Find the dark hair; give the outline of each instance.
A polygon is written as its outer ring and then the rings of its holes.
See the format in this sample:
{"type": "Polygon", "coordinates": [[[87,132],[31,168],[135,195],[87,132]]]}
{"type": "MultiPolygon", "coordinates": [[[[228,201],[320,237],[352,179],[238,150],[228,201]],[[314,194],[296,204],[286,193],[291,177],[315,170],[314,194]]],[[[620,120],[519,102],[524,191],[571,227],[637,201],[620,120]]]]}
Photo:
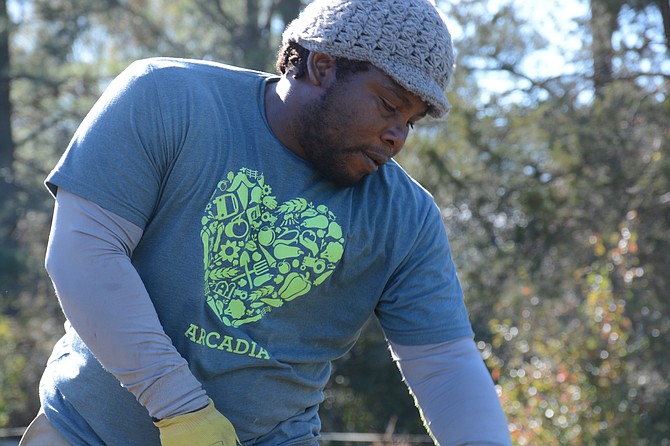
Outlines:
{"type": "MultiPolygon", "coordinates": [[[[282,46],[279,50],[275,67],[279,74],[285,74],[290,70],[295,69],[294,77],[299,78],[305,75],[307,71],[307,61],[310,51],[295,42],[288,42],[282,46]]],[[[370,65],[369,62],[336,57],[336,75],[337,79],[343,79],[347,76],[362,71],[367,71],[370,65]]]]}

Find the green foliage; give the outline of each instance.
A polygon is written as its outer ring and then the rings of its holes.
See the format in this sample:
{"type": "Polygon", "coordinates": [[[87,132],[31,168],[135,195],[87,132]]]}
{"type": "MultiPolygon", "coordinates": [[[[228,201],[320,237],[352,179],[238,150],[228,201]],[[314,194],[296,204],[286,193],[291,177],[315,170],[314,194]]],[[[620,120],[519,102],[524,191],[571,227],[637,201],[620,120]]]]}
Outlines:
{"type": "Polygon", "coordinates": [[[0,388],[8,390],[0,393],[0,426],[5,426],[9,420],[10,416],[10,410],[18,404],[21,404],[21,400],[26,398],[26,395],[22,395],[18,392],[22,369],[25,365],[25,359],[20,356],[16,355],[16,342],[10,320],[4,316],[0,316],[0,357],[4,358],[3,367],[0,371],[0,388]]]}
{"type": "MultiPolygon", "coordinates": [[[[37,397],[37,385],[47,357],[55,339],[62,334],[62,326],[63,318],[55,302],[36,298],[28,292],[8,292],[3,289],[0,295],[0,307],[3,311],[0,315],[0,427],[11,427],[26,426],[32,419],[39,408],[37,397]]],[[[45,295],[44,289],[39,294],[45,295]]]]}
{"type": "Polygon", "coordinates": [[[618,231],[611,233],[605,240],[593,233],[582,248],[592,252],[592,263],[574,271],[575,292],[560,299],[541,299],[530,284],[521,285],[515,290],[510,290],[495,307],[497,317],[491,320],[490,325],[494,336],[491,344],[480,343],[493,374],[497,378],[510,421],[513,438],[517,444],[576,445],[606,444],[613,445],[646,444],[660,444],[670,436],[669,426],[658,422],[663,416],[663,404],[670,389],[666,377],[646,365],[649,337],[640,335],[636,330],[629,306],[635,301],[635,294],[645,270],[639,266],[638,235],[639,221],[636,212],[630,212],[618,231]]]}

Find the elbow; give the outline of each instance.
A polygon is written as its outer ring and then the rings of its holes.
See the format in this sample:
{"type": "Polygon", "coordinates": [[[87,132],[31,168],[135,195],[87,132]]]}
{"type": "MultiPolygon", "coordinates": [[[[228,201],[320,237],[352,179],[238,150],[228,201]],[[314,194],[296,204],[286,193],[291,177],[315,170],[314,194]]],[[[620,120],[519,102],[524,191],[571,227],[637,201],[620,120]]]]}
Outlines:
{"type": "Polygon", "coordinates": [[[61,298],[68,295],[71,290],[76,289],[78,280],[77,277],[81,275],[81,268],[77,264],[76,257],[67,254],[69,251],[63,246],[64,242],[53,237],[49,241],[45,257],[45,268],[52,282],[57,295],[61,298]]]}
{"type": "Polygon", "coordinates": [[[53,281],[53,278],[56,273],[57,267],[57,263],[54,252],[51,246],[48,246],[45,257],[44,264],[45,269],[49,276],[53,281]]]}
{"type": "Polygon", "coordinates": [[[92,285],[90,278],[96,277],[90,269],[91,259],[86,259],[79,255],[77,250],[72,250],[72,245],[62,233],[60,238],[50,239],[45,258],[45,268],[51,280],[57,299],[64,314],[74,327],[80,327],[87,319],[86,313],[91,295],[92,285]]]}

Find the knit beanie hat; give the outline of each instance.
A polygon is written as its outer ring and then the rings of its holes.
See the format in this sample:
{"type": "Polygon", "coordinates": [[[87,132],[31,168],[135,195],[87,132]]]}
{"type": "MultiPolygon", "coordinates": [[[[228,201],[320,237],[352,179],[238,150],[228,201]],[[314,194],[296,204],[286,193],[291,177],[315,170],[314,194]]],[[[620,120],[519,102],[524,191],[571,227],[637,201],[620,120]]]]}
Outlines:
{"type": "Polygon", "coordinates": [[[444,92],[449,83],[454,69],[454,60],[451,37],[441,14],[430,0],[315,0],[304,8],[303,12],[287,27],[283,35],[283,45],[293,41],[311,51],[349,59],[369,62],[386,73],[400,85],[418,96],[429,105],[429,114],[437,119],[449,111],[449,105],[444,92]]]}

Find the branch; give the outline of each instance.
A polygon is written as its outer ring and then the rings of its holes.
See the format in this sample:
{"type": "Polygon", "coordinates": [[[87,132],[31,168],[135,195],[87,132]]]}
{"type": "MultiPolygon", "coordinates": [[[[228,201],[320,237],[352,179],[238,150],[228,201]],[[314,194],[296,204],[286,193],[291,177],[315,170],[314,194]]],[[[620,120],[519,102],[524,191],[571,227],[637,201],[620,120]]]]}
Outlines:
{"type": "Polygon", "coordinates": [[[197,7],[198,7],[207,15],[220,17],[215,21],[222,24],[225,29],[230,30],[235,28],[235,20],[224,10],[222,5],[224,1],[214,0],[200,0],[195,2],[197,7]]]}
{"type": "Polygon", "coordinates": [[[36,84],[41,84],[46,86],[52,89],[56,90],[65,82],[62,80],[57,80],[52,78],[48,78],[44,76],[40,76],[32,73],[23,72],[19,72],[14,74],[10,76],[10,81],[21,80],[26,80],[36,84]]]}
{"type": "Polygon", "coordinates": [[[163,28],[154,23],[147,15],[140,10],[130,5],[130,3],[121,2],[118,0],[108,0],[109,3],[115,5],[119,8],[140,19],[144,26],[156,40],[163,39],[174,49],[178,52],[186,54],[187,50],[185,46],[173,40],[167,35],[164,32],[163,28]]]}
{"type": "MultiPolygon", "coordinates": [[[[560,93],[552,90],[551,83],[567,78],[578,76],[574,74],[563,74],[545,78],[539,80],[531,77],[517,70],[514,65],[507,63],[502,63],[496,66],[480,68],[468,67],[471,71],[505,71],[517,77],[525,80],[531,83],[531,87],[526,89],[519,89],[527,92],[533,88],[539,88],[547,92],[554,98],[559,98],[564,96],[560,93]]],[[[658,72],[647,71],[647,72],[637,71],[639,72],[630,72],[620,75],[615,75],[610,82],[623,81],[630,81],[635,80],[641,77],[661,77],[670,80],[670,73],[658,71],[658,72]]],[[[582,79],[593,81],[593,75],[581,75],[582,79]]]]}
{"type": "Polygon", "coordinates": [[[640,77],[662,77],[666,79],[670,80],[670,73],[658,72],[645,72],[639,71],[641,72],[629,72],[625,75],[619,76],[615,76],[613,80],[615,81],[620,80],[634,80],[640,77]]]}
{"type": "Polygon", "coordinates": [[[561,96],[561,95],[553,91],[549,85],[550,83],[560,79],[565,76],[561,75],[550,77],[540,80],[535,79],[517,70],[516,70],[514,66],[508,63],[503,63],[497,68],[492,68],[492,70],[497,70],[506,71],[512,74],[517,77],[521,78],[530,82],[533,87],[539,88],[549,93],[552,97],[557,98],[561,96]]]}

